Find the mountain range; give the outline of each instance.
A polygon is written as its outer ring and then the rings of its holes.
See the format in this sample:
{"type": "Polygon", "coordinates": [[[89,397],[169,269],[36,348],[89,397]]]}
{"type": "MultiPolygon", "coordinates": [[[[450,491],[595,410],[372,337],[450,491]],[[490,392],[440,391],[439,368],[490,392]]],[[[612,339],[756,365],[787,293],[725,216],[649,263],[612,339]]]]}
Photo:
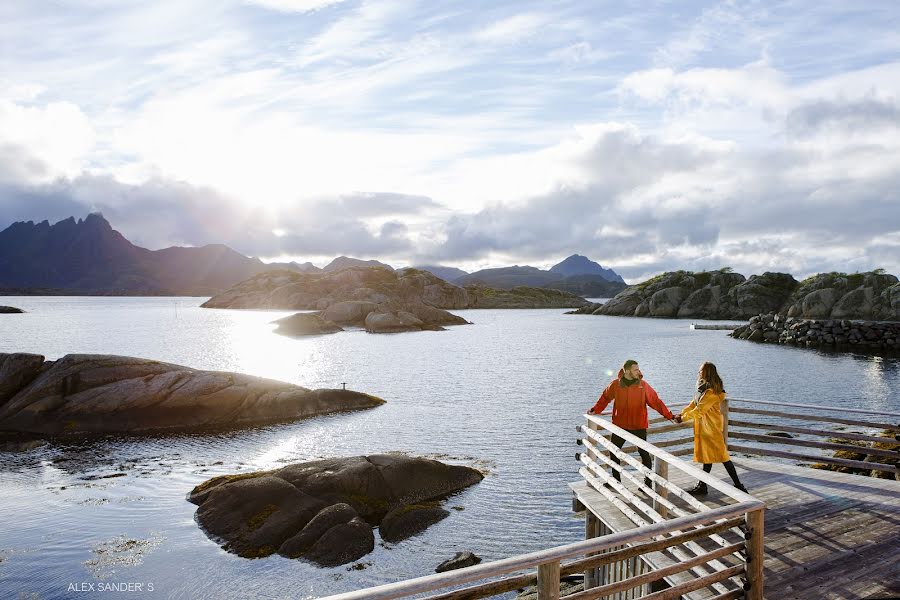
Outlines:
{"type": "Polygon", "coordinates": [[[584,297],[613,297],[628,286],[623,279],[611,269],[607,269],[583,256],[576,254],[565,259],[548,270],[544,270],[531,266],[519,266],[485,269],[470,273],[452,267],[434,266],[419,266],[415,268],[428,271],[447,281],[461,286],[478,285],[502,289],[509,289],[520,286],[537,287],[571,292],[584,297]]]}
{"type": "MultiPolygon", "coordinates": [[[[82,219],[68,218],[56,223],[27,221],[14,223],[0,233],[0,293],[17,294],[21,293],[111,295],[214,295],[262,272],[275,269],[287,269],[299,272],[328,272],[355,266],[393,268],[383,262],[340,256],[321,269],[310,263],[265,263],[257,258],[247,257],[222,244],[213,244],[200,247],[172,247],[153,251],[134,245],[111,226],[101,214],[95,212],[82,219]]],[[[546,271],[528,265],[482,270],[471,274],[458,268],[433,265],[416,267],[457,285],[478,285],[506,289],[518,286],[544,287],[569,291],[588,297],[612,297],[627,286],[617,274],[580,255],[573,255],[546,271]]]]}

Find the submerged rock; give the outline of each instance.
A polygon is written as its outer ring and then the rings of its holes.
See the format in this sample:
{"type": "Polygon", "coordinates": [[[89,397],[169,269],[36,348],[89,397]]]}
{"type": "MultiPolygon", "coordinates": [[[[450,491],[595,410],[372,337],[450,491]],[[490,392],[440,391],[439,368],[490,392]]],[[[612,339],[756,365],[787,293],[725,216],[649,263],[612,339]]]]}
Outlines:
{"type": "Polygon", "coordinates": [[[472,566],[481,562],[481,558],[469,551],[457,552],[454,557],[443,562],[435,568],[435,572],[439,573],[472,566]]]}
{"type": "Polygon", "coordinates": [[[413,504],[396,508],[387,514],[381,522],[380,529],[381,537],[386,541],[394,543],[407,539],[425,530],[432,525],[444,519],[450,515],[448,511],[435,504],[413,504]]]}
{"type": "Polygon", "coordinates": [[[302,558],[323,566],[334,566],[356,561],[374,548],[373,526],[390,527],[408,536],[420,532],[436,521],[437,511],[444,511],[435,504],[421,505],[444,497],[481,481],[483,474],[469,467],[449,465],[433,460],[396,455],[372,455],[329,459],[291,465],[272,471],[215,477],[197,486],[189,493],[188,500],[198,505],[197,522],[209,536],[221,542],[224,549],[248,558],[267,556],[276,553],[291,558],[302,558]]]}
{"type": "Polygon", "coordinates": [[[58,360],[38,363],[42,356],[22,354],[0,354],[0,430],[44,434],[131,433],[157,431],[188,431],[206,428],[244,426],[303,418],[334,412],[376,407],[385,401],[367,394],[346,390],[324,389],[312,390],[287,383],[236,373],[199,370],[163,362],[123,356],[69,354],[58,360]]]}

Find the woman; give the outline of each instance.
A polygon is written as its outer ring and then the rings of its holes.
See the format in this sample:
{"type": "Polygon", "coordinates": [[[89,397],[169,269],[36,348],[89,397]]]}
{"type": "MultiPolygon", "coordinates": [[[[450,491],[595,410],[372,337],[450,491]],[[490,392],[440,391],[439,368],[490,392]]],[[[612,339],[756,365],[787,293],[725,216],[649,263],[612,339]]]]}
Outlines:
{"type": "MultiPolygon", "coordinates": [[[[743,492],[747,492],[746,488],[741,484],[734,466],[730,459],[723,435],[723,416],[719,407],[726,395],[723,387],[723,383],[714,364],[710,362],[706,362],[701,365],[698,375],[697,386],[698,396],[675,419],[678,423],[688,420],[694,420],[694,461],[703,464],[704,472],[711,473],[712,463],[722,463],[731,477],[735,487],[743,492]]],[[[698,482],[697,486],[687,491],[694,495],[704,495],[708,493],[707,485],[703,482],[698,482]]]]}

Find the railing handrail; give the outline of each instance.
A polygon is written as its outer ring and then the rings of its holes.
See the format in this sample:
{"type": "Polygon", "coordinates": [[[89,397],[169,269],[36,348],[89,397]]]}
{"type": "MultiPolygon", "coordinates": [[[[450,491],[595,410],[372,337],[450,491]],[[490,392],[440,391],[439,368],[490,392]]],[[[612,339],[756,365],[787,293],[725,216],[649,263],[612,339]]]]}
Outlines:
{"type": "Polygon", "coordinates": [[[745,493],[716,477],[692,465],[657,446],[636,436],[604,419],[594,415],[584,414],[586,419],[624,439],[637,447],[647,451],[652,455],[662,460],[735,500],[740,502],[759,501],[749,494],[745,493]]]}
{"type": "Polygon", "coordinates": [[[817,410],[840,411],[846,413],[865,414],[889,417],[893,417],[897,414],[883,411],[879,411],[822,405],[815,405],[757,400],[742,398],[727,397],[728,401],[778,406],[784,407],[808,408],[817,410]]]}
{"type": "Polygon", "coordinates": [[[538,551],[485,563],[448,572],[430,575],[325,597],[320,600],[391,600],[507,574],[535,567],[544,564],[603,551],[688,528],[738,516],[764,508],[764,503],[748,496],[748,500],[683,517],[675,518],[636,529],[632,529],[538,551]]]}

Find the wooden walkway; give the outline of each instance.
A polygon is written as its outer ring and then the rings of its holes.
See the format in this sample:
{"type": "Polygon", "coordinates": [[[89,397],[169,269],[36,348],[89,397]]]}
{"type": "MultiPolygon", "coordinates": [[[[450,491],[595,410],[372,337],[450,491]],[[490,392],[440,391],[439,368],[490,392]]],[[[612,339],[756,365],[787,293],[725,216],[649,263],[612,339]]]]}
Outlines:
{"type": "MultiPolygon", "coordinates": [[[[794,599],[820,600],[825,599],[900,598],[900,481],[872,478],[733,456],[741,479],[752,495],[766,503],[765,528],[765,597],[773,600],[794,599]]],[[[634,528],[621,512],[582,481],[571,486],[579,501],[617,530],[634,528]]],[[[710,493],[701,499],[711,508],[734,502],[710,487],[710,493]]],[[[673,469],[670,479],[685,490],[694,484],[686,475],[673,469]]],[[[714,465],[713,476],[728,478],[722,465],[714,465]]]]}

